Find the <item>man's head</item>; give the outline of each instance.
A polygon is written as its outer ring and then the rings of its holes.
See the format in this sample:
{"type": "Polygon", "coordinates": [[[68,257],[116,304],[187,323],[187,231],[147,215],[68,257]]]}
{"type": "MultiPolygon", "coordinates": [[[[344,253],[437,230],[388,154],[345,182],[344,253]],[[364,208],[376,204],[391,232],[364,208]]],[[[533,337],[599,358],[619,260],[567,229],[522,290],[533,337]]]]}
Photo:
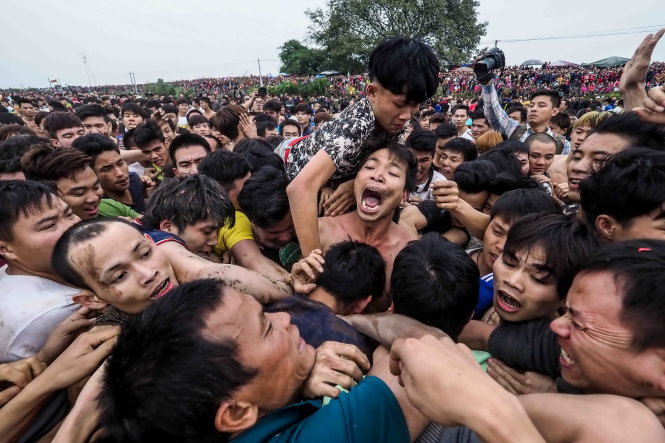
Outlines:
{"type": "Polygon", "coordinates": [[[606,112],[590,111],[579,117],[573,124],[570,136],[571,149],[576,150],[586,138],[589,135],[596,130],[599,124],[606,118],[610,117],[614,113],[606,112]]]}
{"type": "Polygon", "coordinates": [[[362,312],[373,297],[380,297],[383,292],[386,278],[385,273],[385,262],[378,250],[367,244],[351,241],[346,241],[333,245],[326,253],[322,271],[317,280],[317,287],[324,290],[335,298],[335,313],[339,315],[348,315],[362,312]]]}
{"type": "Polygon", "coordinates": [[[429,127],[428,129],[433,132],[442,124],[443,124],[448,122],[447,116],[442,113],[433,113],[429,118],[429,127]]]}
{"type": "Polygon", "coordinates": [[[528,108],[527,122],[533,126],[548,124],[551,118],[559,112],[560,96],[557,91],[542,89],[538,89],[531,94],[530,102],[528,108]]]}
{"type": "Polygon", "coordinates": [[[511,119],[521,124],[526,123],[527,113],[527,109],[522,106],[511,106],[505,111],[511,119]]]}
{"type": "Polygon", "coordinates": [[[78,138],[72,146],[92,159],[92,167],[99,180],[101,188],[107,193],[121,193],[129,188],[129,174],[128,165],[122,158],[118,147],[110,138],[98,133],[91,133],[78,138]]]}
{"type": "Polygon", "coordinates": [[[518,140],[505,140],[495,146],[495,148],[483,154],[483,158],[493,161],[499,172],[515,173],[512,161],[507,161],[506,155],[512,156],[517,160],[517,164],[519,168],[519,175],[528,176],[529,168],[529,149],[526,144],[518,140]]]}
{"type": "Polygon", "coordinates": [[[273,118],[277,121],[281,112],[282,105],[279,101],[275,100],[271,100],[264,103],[263,108],[263,112],[267,115],[273,118]]]}
{"type": "Polygon", "coordinates": [[[354,192],[358,215],[364,222],[373,222],[387,217],[391,220],[395,210],[403,199],[415,188],[415,181],[416,161],[410,150],[403,145],[392,142],[387,143],[377,140],[364,161],[354,181],[354,192]]]}
{"type": "Polygon", "coordinates": [[[456,137],[457,137],[457,132],[456,128],[453,124],[447,123],[441,123],[434,132],[437,138],[436,145],[436,150],[434,158],[433,163],[436,167],[440,169],[441,167],[440,159],[443,154],[443,148],[447,142],[456,137]]]}
{"type": "Polygon", "coordinates": [[[75,215],[68,205],[55,195],[52,189],[43,184],[32,181],[18,180],[0,181],[0,255],[12,266],[30,274],[41,275],[52,274],[51,257],[55,244],[66,229],[78,222],[79,218],[75,215]]]}
{"type": "Polygon", "coordinates": [[[14,102],[17,107],[17,111],[20,115],[23,120],[32,121],[38,111],[38,108],[33,101],[25,98],[19,98],[14,102]]]}
{"type": "Polygon", "coordinates": [[[636,148],[630,148],[612,157],[597,171],[584,180],[581,185],[581,200],[582,208],[588,222],[596,231],[603,241],[616,242],[639,238],[660,239],[665,240],[665,152],[636,148]]]}
{"type": "Polygon", "coordinates": [[[279,124],[279,129],[280,135],[286,139],[300,137],[302,131],[300,126],[296,120],[288,119],[279,124]]]}
{"type": "Polygon", "coordinates": [[[635,398],[665,396],[665,332],[663,320],[665,313],[665,300],[662,289],[665,285],[665,242],[658,240],[632,240],[605,246],[590,255],[581,266],[568,293],[566,303],[567,313],[551,323],[551,328],[557,336],[562,350],[560,359],[561,373],[566,382],[582,391],[612,394],[635,398]]]}
{"type": "Polygon", "coordinates": [[[126,323],[110,357],[100,401],[102,408],[101,424],[113,439],[120,441],[171,440],[204,441],[226,441],[233,435],[253,426],[261,416],[294,401],[314,363],[315,351],[301,339],[297,328],[291,324],[287,313],[264,313],[260,304],[253,298],[213,280],[201,280],[180,286],[126,323]]]}
{"type": "Polygon", "coordinates": [[[547,133],[542,132],[530,135],[524,142],[529,151],[529,175],[542,175],[547,171],[553,162],[556,151],[556,141],[547,133]]]}
{"type": "Polygon", "coordinates": [[[125,102],[122,106],[122,122],[127,130],[133,129],[147,120],[148,116],[147,112],[143,108],[137,104],[133,102],[125,102]]]}
{"type": "Polygon", "coordinates": [[[53,145],[58,147],[69,148],[76,139],[85,133],[80,119],[74,114],[67,112],[52,112],[43,121],[44,128],[47,132],[53,145]]]}
{"type": "Polygon", "coordinates": [[[467,161],[471,161],[477,159],[477,152],[474,145],[471,141],[461,137],[455,137],[450,140],[443,146],[443,150],[439,162],[441,173],[449,180],[453,178],[454,173],[458,166],[467,161]]]}
{"type": "Polygon", "coordinates": [[[175,103],[178,109],[178,115],[184,117],[189,109],[189,101],[185,98],[179,98],[175,103]]]}
{"type": "Polygon", "coordinates": [[[617,153],[631,147],[642,147],[657,150],[663,150],[665,146],[665,127],[655,124],[642,121],[634,112],[611,115],[600,122],[595,132],[588,136],[578,148],[574,150],[571,158],[568,163],[567,170],[569,190],[568,197],[579,202],[579,188],[581,181],[590,175],[593,169],[599,167],[608,155],[617,153]]]}
{"type": "Polygon", "coordinates": [[[503,321],[515,322],[531,320],[544,317],[553,317],[569,289],[575,272],[583,259],[598,247],[598,243],[593,234],[585,224],[560,213],[550,212],[528,214],[516,220],[509,229],[501,256],[494,262],[494,297],[493,302],[495,311],[503,321]]]}
{"type": "Polygon", "coordinates": [[[204,158],[199,165],[199,173],[207,176],[217,181],[223,187],[235,209],[239,211],[238,195],[242,189],[245,182],[251,177],[251,166],[244,156],[236,152],[230,151],[222,150],[213,152],[204,158]]]}
{"type": "Polygon", "coordinates": [[[210,133],[210,129],[208,119],[201,115],[197,113],[192,112],[188,119],[188,124],[190,128],[192,133],[202,136],[209,135],[210,133]]]}
{"type": "Polygon", "coordinates": [[[169,157],[174,166],[173,171],[176,176],[198,173],[198,167],[200,163],[207,155],[211,153],[211,148],[207,140],[203,137],[194,133],[185,133],[177,136],[173,139],[169,147],[169,157]]]}
{"type": "Polygon", "coordinates": [[[455,125],[460,133],[461,128],[465,127],[469,116],[469,107],[465,105],[456,105],[452,111],[451,122],[455,125]]]}
{"type": "Polygon", "coordinates": [[[239,125],[241,116],[246,113],[245,109],[241,106],[237,105],[228,105],[220,109],[210,120],[210,124],[212,128],[218,131],[232,141],[237,141],[240,137],[239,125]]]}
{"type": "Polygon", "coordinates": [[[78,217],[84,220],[97,217],[99,202],[103,192],[98,179],[92,168],[92,159],[78,150],[56,148],[47,144],[40,144],[33,147],[21,157],[21,167],[27,180],[39,181],[51,186],[78,217]]]}
{"type": "Polygon", "coordinates": [[[270,166],[266,166],[252,173],[250,178],[244,182],[242,189],[238,195],[238,203],[252,224],[256,241],[264,247],[277,249],[284,246],[295,238],[295,230],[286,192],[288,181],[284,172],[270,166]]]}
{"type": "Polygon", "coordinates": [[[164,295],[178,283],[173,270],[167,258],[147,235],[141,234],[135,225],[119,218],[99,218],[80,223],[65,231],[55,245],[51,262],[54,271],[66,282],[72,286],[90,291],[73,297],[76,303],[94,309],[102,309],[108,304],[130,314],[138,313],[146,307],[155,299],[164,295]]]}
{"type": "Polygon", "coordinates": [[[436,233],[428,233],[419,240],[413,241],[400,251],[395,260],[391,277],[391,294],[395,313],[406,315],[430,326],[438,327],[455,341],[464,326],[470,319],[478,299],[479,283],[479,272],[473,260],[458,246],[443,239],[436,233]]]}
{"type": "Polygon", "coordinates": [[[10,138],[0,144],[0,181],[16,179],[22,180],[26,178],[21,169],[20,161],[22,156],[35,144],[44,143],[48,144],[50,140],[34,135],[19,135],[10,138]]]}
{"type": "Polygon", "coordinates": [[[91,104],[87,105],[81,106],[76,109],[76,114],[81,121],[86,134],[93,133],[97,133],[109,137],[112,133],[112,126],[110,121],[101,105],[95,104],[91,104]]]}
{"type": "Polygon", "coordinates": [[[453,179],[458,186],[459,196],[475,209],[482,212],[489,195],[490,187],[496,175],[496,169],[492,163],[481,159],[463,163],[456,169],[453,179]]]}
{"type": "Polygon", "coordinates": [[[235,212],[232,205],[221,186],[214,180],[204,175],[186,175],[164,180],[151,197],[141,221],[146,228],[157,229],[175,234],[184,240],[189,250],[193,252],[210,252],[217,243],[217,230],[224,225],[232,226],[235,219],[235,212]]]}
{"type": "Polygon", "coordinates": [[[426,129],[417,128],[412,131],[406,141],[406,145],[411,151],[417,162],[417,167],[415,180],[417,185],[424,183],[429,179],[432,168],[432,164],[436,148],[436,143],[437,139],[434,133],[426,129]]]}
{"type": "Polygon", "coordinates": [[[563,112],[560,112],[551,118],[549,123],[549,127],[551,131],[562,136],[565,136],[570,128],[571,124],[570,118],[568,114],[563,112]]]}
{"type": "Polygon", "coordinates": [[[310,124],[311,111],[311,107],[307,104],[301,103],[296,106],[294,114],[300,126],[303,130],[307,128],[310,124]]]}
{"type": "Polygon", "coordinates": [[[162,168],[171,162],[168,151],[165,145],[165,139],[163,133],[156,123],[149,121],[148,123],[137,126],[134,130],[133,137],[137,146],[149,159],[153,165],[162,168]]]}
{"type": "Polygon", "coordinates": [[[386,39],[373,50],[369,58],[368,76],[371,82],[366,88],[367,96],[371,103],[377,121],[380,127],[389,132],[396,132],[402,129],[411,116],[417,112],[419,104],[433,95],[438,85],[438,77],[440,66],[436,56],[430,47],[424,43],[416,39],[399,36],[386,39]]]}
{"type": "Polygon", "coordinates": [[[285,171],[284,161],[279,155],[274,152],[274,148],[267,140],[257,139],[243,139],[234,146],[233,152],[240,154],[250,163],[252,171],[256,171],[266,166],[270,166],[281,171],[285,171]]]}
{"type": "Polygon", "coordinates": [[[486,133],[492,129],[482,109],[480,109],[473,112],[470,116],[472,120],[471,133],[474,140],[476,140],[482,135],[486,133]]]}
{"type": "Polygon", "coordinates": [[[265,138],[278,135],[279,133],[277,128],[278,124],[276,119],[266,114],[260,114],[255,117],[255,123],[257,131],[257,135],[262,138],[265,138]]]}

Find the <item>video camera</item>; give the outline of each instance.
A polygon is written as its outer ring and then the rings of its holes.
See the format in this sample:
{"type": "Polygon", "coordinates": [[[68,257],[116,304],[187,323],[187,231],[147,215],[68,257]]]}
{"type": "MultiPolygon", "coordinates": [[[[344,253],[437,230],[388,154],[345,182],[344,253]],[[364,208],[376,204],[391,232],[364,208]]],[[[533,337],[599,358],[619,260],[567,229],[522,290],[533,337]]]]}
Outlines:
{"type": "Polygon", "coordinates": [[[474,65],[474,72],[477,79],[481,84],[485,84],[495,77],[492,71],[498,69],[503,69],[505,66],[505,56],[502,50],[496,47],[490,49],[484,54],[480,58],[474,65]]]}
{"type": "Polygon", "coordinates": [[[266,88],[262,86],[258,88],[258,96],[263,97],[265,97],[267,94],[267,88],[266,88]]]}

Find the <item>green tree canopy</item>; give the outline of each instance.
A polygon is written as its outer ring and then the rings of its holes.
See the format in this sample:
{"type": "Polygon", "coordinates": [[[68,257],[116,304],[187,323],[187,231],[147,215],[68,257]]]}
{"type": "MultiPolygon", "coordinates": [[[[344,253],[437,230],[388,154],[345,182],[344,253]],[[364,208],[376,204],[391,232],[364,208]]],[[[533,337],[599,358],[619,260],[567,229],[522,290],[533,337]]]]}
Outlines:
{"type": "Polygon", "coordinates": [[[315,74],[324,70],[329,60],[323,50],[319,49],[309,48],[296,40],[290,40],[281,45],[279,54],[282,64],[281,71],[290,74],[304,74],[306,75],[315,74]]]}
{"type": "MultiPolygon", "coordinates": [[[[343,72],[364,72],[370,52],[384,38],[397,35],[419,38],[432,46],[442,64],[456,64],[468,61],[486,30],[487,23],[479,23],[476,9],[479,3],[475,0],[328,0],[325,7],[305,11],[311,21],[308,39],[322,50],[322,54],[327,60],[327,67],[343,72]]],[[[301,48],[308,48],[300,44],[301,48]]]]}

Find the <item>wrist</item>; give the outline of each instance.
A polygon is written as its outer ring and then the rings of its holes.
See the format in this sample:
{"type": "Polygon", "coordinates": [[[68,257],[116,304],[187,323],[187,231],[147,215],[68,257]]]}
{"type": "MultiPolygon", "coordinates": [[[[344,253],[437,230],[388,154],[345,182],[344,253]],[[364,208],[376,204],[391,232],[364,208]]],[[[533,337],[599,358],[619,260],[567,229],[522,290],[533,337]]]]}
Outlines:
{"type": "Polygon", "coordinates": [[[490,396],[486,396],[483,401],[476,404],[477,408],[474,414],[465,414],[463,424],[472,429],[485,440],[492,443],[507,442],[509,443],[544,441],[529,418],[524,408],[516,396],[508,393],[496,384],[490,396]]]}

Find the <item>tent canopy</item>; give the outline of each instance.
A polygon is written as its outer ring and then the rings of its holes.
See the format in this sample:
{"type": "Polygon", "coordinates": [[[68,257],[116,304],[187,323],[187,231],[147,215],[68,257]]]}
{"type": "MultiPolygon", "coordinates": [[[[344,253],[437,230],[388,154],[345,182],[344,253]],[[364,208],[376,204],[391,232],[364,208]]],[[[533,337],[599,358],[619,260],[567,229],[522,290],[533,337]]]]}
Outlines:
{"type": "Polygon", "coordinates": [[[543,61],[536,59],[529,59],[525,61],[519,66],[528,66],[543,65],[544,63],[543,61]]]}
{"type": "Polygon", "coordinates": [[[624,64],[630,60],[623,57],[613,56],[586,64],[588,66],[590,65],[598,67],[612,67],[621,66],[626,65],[624,64]]]}
{"type": "Polygon", "coordinates": [[[575,66],[579,66],[578,64],[566,61],[560,60],[559,60],[549,63],[549,66],[558,67],[575,66]]]}
{"type": "Polygon", "coordinates": [[[332,75],[339,74],[339,72],[335,70],[327,70],[329,71],[324,71],[318,74],[319,75],[328,76],[332,75]]]}

